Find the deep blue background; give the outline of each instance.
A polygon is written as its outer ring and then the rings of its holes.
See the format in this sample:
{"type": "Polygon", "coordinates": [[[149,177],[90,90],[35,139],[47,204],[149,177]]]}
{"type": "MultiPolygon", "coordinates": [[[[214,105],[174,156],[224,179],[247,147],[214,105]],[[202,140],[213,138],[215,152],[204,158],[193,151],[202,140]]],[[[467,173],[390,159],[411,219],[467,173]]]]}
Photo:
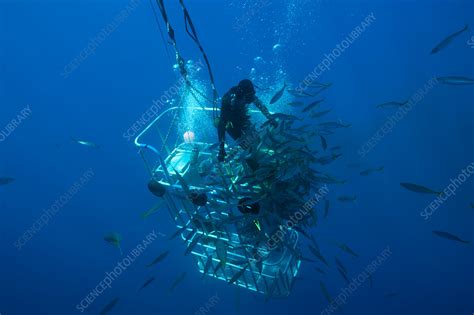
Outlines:
{"type": "MultiPolygon", "coordinates": [[[[348,301],[344,314],[472,314],[474,310],[474,248],[434,237],[431,230],[446,230],[474,241],[474,210],[468,206],[474,199],[474,177],[467,182],[426,223],[418,214],[433,198],[400,189],[399,182],[410,181],[442,189],[470,163],[474,162],[474,87],[437,86],[362,162],[367,167],[386,166],[383,173],[363,178],[345,164],[358,161],[357,150],[383,123],[390,111],[375,110],[375,105],[391,100],[408,98],[433,75],[460,75],[474,77],[474,50],[465,43],[474,33],[464,34],[445,50],[433,57],[428,52],[444,37],[468,23],[474,27],[474,1],[437,1],[276,1],[257,11],[243,27],[236,30],[236,20],[249,14],[241,1],[190,1],[188,6],[214,69],[218,89],[221,93],[249,74],[255,57],[262,56],[272,69],[283,68],[286,80],[295,83],[302,79],[371,11],[377,20],[322,76],[322,80],[334,84],[327,94],[327,102],[333,109],[331,118],[351,122],[353,127],[329,139],[344,147],[344,158],[329,168],[338,176],[350,179],[349,184],[331,189],[332,208],[328,219],[315,232],[329,258],[338,253],[330,241],[344,241],[361,253],[361,258],[354,260],[341,254],[353,275],[358,273],[388,245],[394,253],[374,276],[374,289],[364,285],[348,301]],[[341,194],[358,194],[357,204],[340,204],[333,199],[341,194]],[[386,299],[384,293],[399,292],[397,297],[386,299]],[[283,44],[276,56],[271,47],[283,44]]],[[[118,231],[124,236],[123,249],[126,254],[151,231],[171,234],[175,229],[167,212],[143,221],[139,215],[156,202],[146,189],[147,174],[135,147],[121,135],[176,79],[166,55],[148,2],[144,0],[128,19],[96,49],[67,80],[60,76],[61,71],[114,16],[127,5],[127,1],[46,1],[0,0],[0,128],[4,126],[27,104],[33,113],[0,147],[0,176],[16,177],[14,184],[0,187],[0,314],[5,315],[30,314],[79,314],[75,306],[120,260],[119,252],[101,239],[109,231],[118,231]],[[19,252],[12,244],[62,193],[90,167],[96,175],[50,223],[19,252]],[[101,144],[101,150],[93,150],[70,143],[70,137],[80,137],[101,144]]],[[[123,298],[111,314],[193,314],[217,291],[221,302],[208,314],[236,314],[235,288],[214,279],[202,281],[192,259],[183,255],[183,243],[159,238],[88,311],[95,314],[116,295],[123,298]],[[166,248],[172,250],[171,256],[151,272],[142,266],[166,248]],[[187,271],[188,276],[170,297],[164,291],[181,271],[187,271]],[[158,278],[149,288],[138,294],[135,289],[152,274],[158,278]]],[[[324,277],[314,271],[313,265],[304,262],[300,272],[302,278],[288,299],[264,303],[263,296],[240,292],[240,314],[318,314],[327,304],[317,285],[322,277],[334,296],[345,284],[335,270],[324,277]]],[[[168,5],[184,57],[197,59],[200,55],[183,32],[181,10],[175,3],[168,5]]],[[[262,75],[275,75],[268,68],[262,75]]]]}

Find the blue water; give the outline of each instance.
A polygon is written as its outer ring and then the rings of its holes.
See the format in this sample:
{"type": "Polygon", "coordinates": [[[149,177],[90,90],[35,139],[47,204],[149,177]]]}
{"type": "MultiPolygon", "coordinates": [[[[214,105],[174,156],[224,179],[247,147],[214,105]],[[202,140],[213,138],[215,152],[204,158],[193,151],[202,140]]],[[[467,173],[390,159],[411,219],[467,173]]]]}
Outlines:
{"type": "MultiPolygon", "coordinates": [[[[109,314],[195,314],[217,292],[219,300],[206,314],[320,314],[328,304],[318,285],[323,280],[334,297],[347,285],[334,268],[325,277],[315,271],[314,264],[304,261],[291,295],[287,299],[264,301],[264,297],[210,278],[202,281],[192,257],[182,255],[185,249],[182,240],[169,241],[163,235],[170,235],[177,229],[166,211],[144,220],[139,215],[157,202],[145,187],[149,177],[135,146],[122,135],[177,79],[148,2],[141,0],[131,14],[65,79],[65,68],[129,2],[123,0],[94,2],[3,0],[0,4],[0,97],[0,127],[2,131],[25,108],[32,111],[0,144],[0,177],[14,177],[16,182],[0,187],[0,314],[80,314],[76,306],[122,259],[118,250],[102,241],[105,234],[115,230],[123,236],[122,247],[126,255],[153,230],[158,236],[136,261],[84,311],[95,315],[116,296],[121,299],[109,314]],[[13,244],[89,169],[94,175],[19,251],[13,244]],[[151,270],[143,267],[164,250],[171,250],[169,258],[151,270]],[[183,270],[188,275],[170,296],[165,291],[183,270]],[[98,150],[72,143],[72,137],[89,140],[102,146],[98,150]],[[138,287],[152,275],[156,282],[137,294],[138,287]]],[[[465,32],[438,54],[430,55],[431,49],[442,39],[467,24],[474,26],[474,2],[466,0],[382,1],[293,1],[186,1],[214,71],[217,88],[221,95],[238,81],[249,76],[273,89],[260,95],[267,101],[284,82],[298,84],[371,12],[376,19],[318,80],[334,84],[325,94],[327,108],[333,108],[328,120],[348,122],[353,126],[328,138],[332,145],[342,145],[344,156],[326,169],[349,183],[331,187],[329,198],[333,204],[328,217],[313,231],[332,265],[335,253],[346,263],[351,276],[356,276],[388,246],[392,253],[373,275],[373,289],[365,282],[347,299],[343,314],[472,314],[474,310],[474,244],[466,245],[433,236],[432,230],[448,231],[464,239],[474,240],[474,193],[474,177],[469,178],[427,221],[419,214],[436,196],[412,193],[400,187],[399,182],[415,182],[441,191],[474,160],[474,86],[436,85],[363,159],[357,152],[395,111],[375,109],[376,104],[409,98],[433,76],[474,76],[474,49],[469,43],[474,31],[465,32]],[[357,260],[343,254],[333,245],[334,241],[347,243],[361,255],[357,260]],[[362,169],[384,165],[384,172],[363,177],[358,174],[362,169]],[[340,203],[335,199],[342,194],[358,196],[356,203],[340,203]],[[348,169],[347,163],[362,163],[360,169],[348,169]]],[[[184,32],[181,8],[173,1],[166,1],[171,21],[176,29],[179,48],[186,59],[199,60],[200,53],[184,32]]],[[[272,109],[292,113],[290,108],[280,105],[272,109]]]]}

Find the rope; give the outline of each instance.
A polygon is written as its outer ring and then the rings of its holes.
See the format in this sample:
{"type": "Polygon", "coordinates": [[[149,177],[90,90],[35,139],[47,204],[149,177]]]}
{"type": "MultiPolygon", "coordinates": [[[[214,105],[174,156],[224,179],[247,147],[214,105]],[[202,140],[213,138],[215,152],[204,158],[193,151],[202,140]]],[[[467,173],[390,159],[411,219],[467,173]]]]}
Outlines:
{"type": "Polygon", "coordinates": [[[170,66],[173,66],[173,62],[172,62],[170,53],[167,45],[166,44],[166,40],[165,40],[162,28],[158,19],[158,17],[155,6],[153,4],[153,0],[149,0],[150,5],[152,8],[155,21],[159,31],[162,42],[165,48],[168,61],[170,64],[170,66]]]}
{"type": "MultiPolygon", "coordinates": [[[[167,28],[168,35],[171,43],[175,51],[176,59],[181,76],[185,79],[186,85],[193,91],[205,99],[211,101],[207,96],[203,93],[193,86],[188,77],[188,73],[185,67],[185,60],[179,52],[174,29],[169,21],[164,2],[164,0],[155,0],[167,28]]],[[[213,107],[213,114],[214,118],[217,117],[217,105],[219,97],[215,84],[211,66],[208,58],[198,38],[196,30],[183,0],[180,0],[181,7],[183,8],[186,31],[191,38],[197,45],[206,63],[208,71],[210,76],[211,86],[213,93],[213,97],[212,101],[213,107]]],[[[199,102],[197,98],[193,93],[193,97],[199,102]]]]}
{"type": "Polygon", "coordinates": [[[214,111],[213,110],[214,117],[216,114],[216,109],[219,96],[217,90],[215,86],[214,76],[212,70],[209,60],[201,44],[199,39],[195,28],[189,13],[184,3],[184,0],[179,0],[184,14],[185,25],[186,31],[191,38],[196,44],[201,52],[202,55],[206,63],[209,75],[210,76],[211,88],[213,92],[213,105],[214,111]]]}

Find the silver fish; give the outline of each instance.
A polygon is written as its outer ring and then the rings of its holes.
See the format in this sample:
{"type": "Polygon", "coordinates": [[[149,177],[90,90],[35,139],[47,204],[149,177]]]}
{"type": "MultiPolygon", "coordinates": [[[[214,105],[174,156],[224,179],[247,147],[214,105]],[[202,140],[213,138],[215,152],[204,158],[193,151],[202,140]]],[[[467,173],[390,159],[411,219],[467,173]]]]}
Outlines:
{"type": "Polygon", "coordinates": [[[177,230],[174,234],[170,236],[169,240],[171,240],[175,238],[179,235],[183,233],[187,228],[187,225],[186,225],[182,227],[177,230]]]}
{"type": "Polygon", "coordinates": [[[345,244],[338,244],[337,246],[342,250],[357,258],[358,257],[360,256],[348,246],[345,244]]]}
{"type": "Polygon", "coordinates": [[[440,237],[450,240],[460,242],[466,244],[468,244],[472,242],[470,241],[463,240],[458,237],[457,236],[447,232],[441,231],[433,231],[434,234],[440,237]]]}
{"type": "Polygon", "coordinates": [[[277,102],[283,95],[287,85],[286,86],[286,82],[283,87],[273,96],[270,102],[270,104],[273,104],[277,102]]]}
{"type": "Polygon", "coordinates": [[[400,185],[404,188],[413,192],[425,194],[429,194],[440,195],[443,193],[435,191],[423,186],[411,183],[400,183],[400,185]]]}
{"type": "Polygon", "coordinates": [[[150,267],[164,260],[168,255],[170,251],[168,250],[162,253],[150,263],[146,265],[146,267],[150,267]]]}
{"type": "Polygon", "coordinates": [[[313,108],[317,106],[325,100],[325,98],[318,100],[311,103],[305,107],[302,111],[302,112],[306,112],[313,108]]]}
{"type": "Polygon", "coordinates": [[[381,167],[373,169],[368,169],[361,172],[360,173],[361,176],[367,176],[371,174],[372,173],[377,172],[381,172],[385,169],[384,168],[382,165],[381,167]]]}
{"type": "Polygon", "coordinates": [[[215,244],[217,256],[220,261],[220,266],[221,264],[224,268],[226,266],[227,260],[227,251],[225,243],[222,240],[218,239],[215,244]]]}
{"type": "Polygon", "coordinates": [[[228,283],[231,284],[238,280],[245,272],[249,265],[247,264],[245,267],[240,270],[232,277],[228,283]]]}
{"type": "Polygon", "coordinates": [[[464,28],[450,35],[444,39],[432,49],[431,54],[434,54],[439,52],[445,48],[457,37],[468,30],[469,28],[470,27],[466,24],[464,28]]]}
{"type": "Polygon", "coordinates": [[[179,275],[168,290],[168,293],[170,293],[183,281],[187,274],[188,273],[184,272],[183,273],[179,275]]]}
{"type": "Polygon", "coordinates": [[[202,234],[200,234],[195,236],[190,244],[187,248],[185,252],[185,255],[188,255],[194,248],[198,243],[202,237],[202,234]]]}
{"type": "Polygon", "coordinates": [[[92,142],[83,140],[79,140],[74,138],[71,138],[71,142],[72,141],[78,144],[89,147],[96,149],[99,149],[100,147],[100,146],[92,142]]]}
{"type": "Polygon", "coordinates": [[[121,246],[121,242],[122,238],[120,234],[116,233],[111,233],[105,236],[104,235],[104,240],[110,244],[116,247],[120,250],[121,255],[123,254],[121,246]]]}
{"type": "Polygon", "coordinates": [[[155,277],[152,277],[146,281],[138,291],[140,291],[145,288],[152,283],[155,279],[155,277]]]}
{"type": "Polygon", "coordinates": [[[212,257],[209,257],[206,262],[206,264],[203,271],[203,277],[208,274],[208,272],[212,266],[212,259],[213,261],[212,257]]]}
{"type": "Polygon", "coordinates": [[[110,302],[100,311],[100,315],[105,315],[111,311],[113,309],[120,299],[119,298],[115,298],[110,302]]]}
{"type": "Polygon", "coordinates": [[[320,281],[320,287],[322,292],[326,299],[328,303],[332,303],[333,299],[329,293],[329,292],[326,287],[324,283],[320,281]]]}
{"type": "Polygon", "coordinates": [[[443,84],[452,85],[470,85],[474,84],[474,79],[469,78],[465,77],[457,76],[448,76],[444,77],[439,77],[438,76],[437,81],[443,84]]]}
{"type": "Polygon", "coordinates": [[[335,257],[335,261],[337,265],[341,270],[342,272],[343,270],[343,273],[347,275],[348,273],[347,269],[346,268],[342,263],[337,257],[335,257]]]}
{"type": "Polygon", "coordinates": [[[276,113],[271,115],[271,117],[274,119],[284,120],[293,121],[297,120],[301,121],[301,119],[293,115],[291,115],[280,113],[276,113]]]}
{"type": "Polygon", "coordinates": [[[321,134],[320,137],[321,141],[321,145],[324,151],[325,150],[327,149],[327,141],[321,134]]]}

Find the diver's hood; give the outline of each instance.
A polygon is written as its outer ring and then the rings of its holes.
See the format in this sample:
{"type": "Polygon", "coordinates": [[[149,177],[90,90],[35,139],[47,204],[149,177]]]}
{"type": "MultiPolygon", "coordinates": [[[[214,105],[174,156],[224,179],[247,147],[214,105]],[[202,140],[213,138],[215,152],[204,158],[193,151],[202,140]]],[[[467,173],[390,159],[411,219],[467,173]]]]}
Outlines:
{"type": "Polygon", "coordinates": [[[253,83],[249,80],[247,79],[243,79],[245,80],[240,81],[237,87],[237,90],[240,95],[240,96],[244,96],[247,98],[251,98],[253,99],[255,97],[256,93],[253,83]]]}

